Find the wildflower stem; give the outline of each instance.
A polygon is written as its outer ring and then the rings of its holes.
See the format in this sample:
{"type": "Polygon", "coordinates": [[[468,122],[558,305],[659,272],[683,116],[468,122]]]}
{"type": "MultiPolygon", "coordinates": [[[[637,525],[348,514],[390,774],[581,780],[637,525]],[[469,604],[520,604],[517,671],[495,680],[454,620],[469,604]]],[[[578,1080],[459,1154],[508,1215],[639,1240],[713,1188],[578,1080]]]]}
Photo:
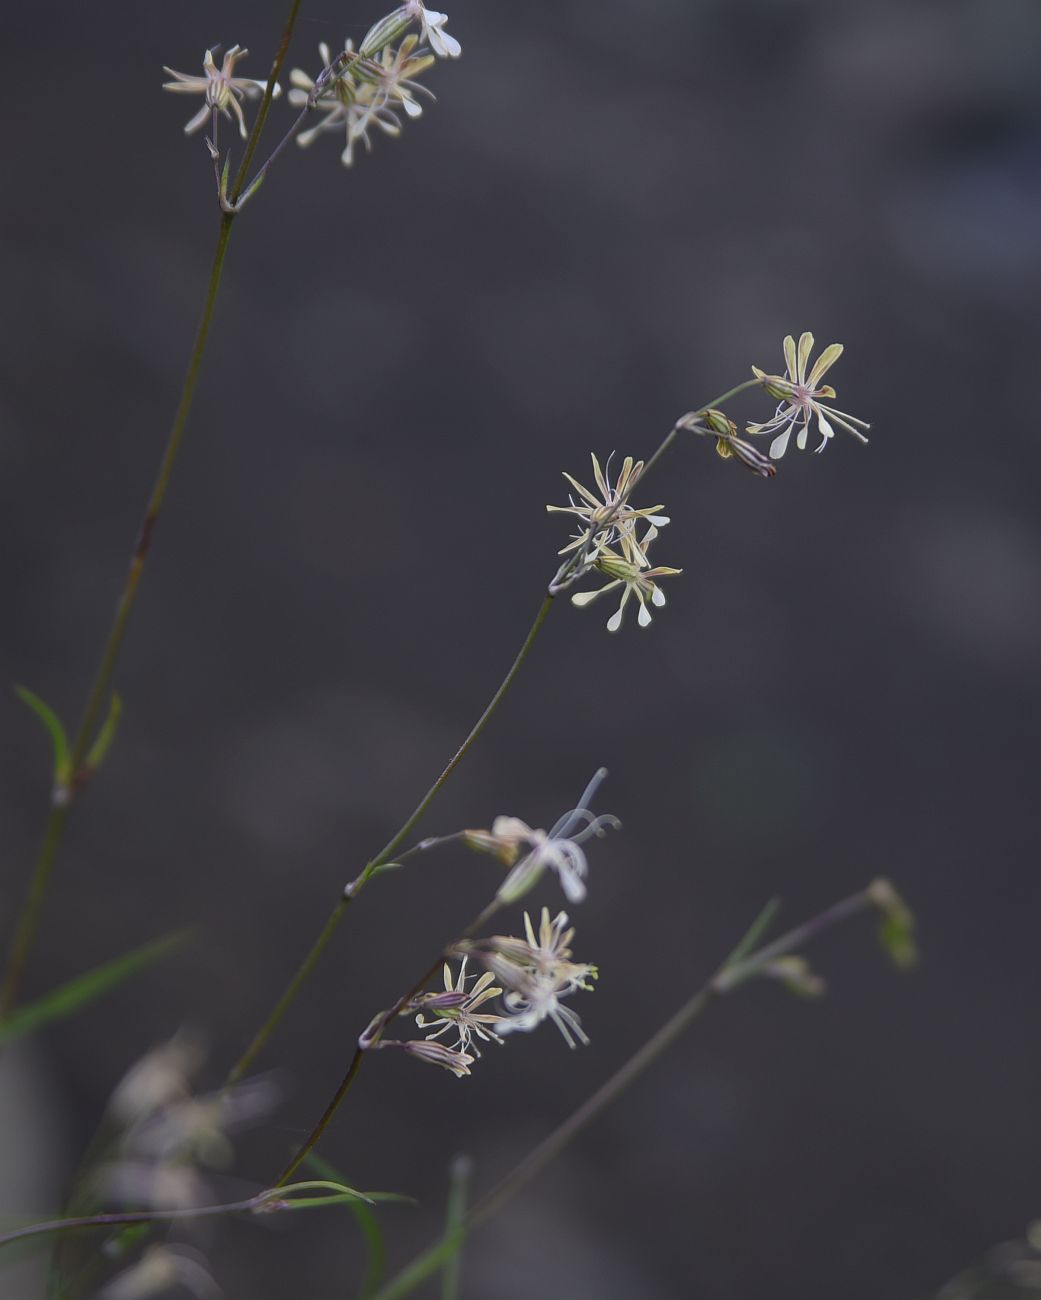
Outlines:
{"type": "Polygon", "coordinates": [[[302,0],[293,0],[280,40],[261,102],[244,150],[243,156],[231,186],[230,203],[234,208],[246,184],[247,177],[261,137],[275,92],[275,88],[291,42],[302,0]]]}
{"type": "Polygon", "coordinates": [[[0,997],[0,1018],[9,1015],[15,1006],[25,965],[37,931],[39,920],[74,794],[83,786],[83,770],[115,672],[126,628],[132,611],[157,522],[162,509],[191,409],[218,297],[233,217],[225,213],[221,218],[202,314],[198,325],[176,411],[112,623],[72,747],[69,760],[70,780],[61,800],[53,802],[9,956],[0,997]]]}
{"type": "MultiPolygon", "coordinates": [[[[425,987],[436,974],[446,959],[446,950],[440,953],[420,977],[391,1007],[376,1015],[360,1039],[341,1082],[318,1122],[273,1186],[283,1187],[315,1148],[352,1086],[366,1054],[377,1045],[385,1029],[425,987]]],[[[469,924],[458,938],[463,939],[472,936],[502,905],[495,899],[469,924]]]]}
{"type": "MultiPolygon", "coordinates": [[[[399,829],[347,888],[330,914],[322,930],[265,1022],[229,1074],[226,1086],[241,1078],[269,1039],[304,984],[333,935],[348,907],[380,867],[390,862],[397,850],[412,832],[453,772],[479,737],[494,714],[519,673],[535,642],[553,603],[553,595],[547,595],[543,600],[525,639],[510,668],[486,707],[460,746],[416,807],[399,829]]],[[[331,1110],[335,1112],[342,1095],[331,1110]]]]}
{"type": "Polygon", "coordinates": [[[372,1296],[370,1300],[399,1300],[447,1264],[469,1234],[491,1218],[636,1080],[698,1019],[716,998],[740,986],[778,957],[790,953],[832,926],[877,905],[870,885],[748,956],[739,955],[743,945],[722,964],[712,977],[647,1041],[611,1077],[474,1205],[455,1231],[415,1258],[404,1270],[372,1296]]]}
{"type": "MultiPolygon", "coordinates": [[[[0,991],[0,1020],[10,1014],[16,1004],[24,968],[37,931],[42,910],[72,800],[91,773],[84,768],[110,688],[156,526],[173,473],[191,410],[214,315],[235,211],[222,211],[216,246],[204,300],[177,407],[117,607],[70,753],[70,782],[52,806],[15,933],[0,991]]],[[[231,193],[231,205],[237,201],[261,136],[278,77],[286,57],[302,0],[293,0],[266,87],[231,193]]]]}
{"type": "Polygon", "coordinates": [[[29,1225],[0,1236],[0,1248],[33,1236],[84,1228],[121,1226],[142,1223],[171,1221],[211,1217],[255,1210],[264,1206],[271,1198],[270,1192],[266,1191],[248,1199],[219,1205],[177,1209],[105,1213],[45,1221],[29,1225]]]}

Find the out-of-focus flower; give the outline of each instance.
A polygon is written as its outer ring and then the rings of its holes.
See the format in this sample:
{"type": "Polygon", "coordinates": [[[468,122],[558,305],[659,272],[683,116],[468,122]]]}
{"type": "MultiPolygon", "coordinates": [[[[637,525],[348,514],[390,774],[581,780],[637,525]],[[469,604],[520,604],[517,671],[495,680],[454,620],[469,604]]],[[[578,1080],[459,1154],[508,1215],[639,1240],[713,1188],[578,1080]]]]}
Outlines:
{"type": "MultiPolygon", "coordinates": [[[[164,71],[176,79],[164,84],[162,88],[177,93],[205,95],[205,103],[184,127],[185,133],[192,133],[202,128],[210,118],[214,108],[230,119],[233,112],[238,122],[242,138],[247,138],[247,128],[239,101],[243,99],[260,98],[266,87],[266,82],[234,76],[235,63],[245,57],[249,52],[235,44],[225,53],[220,70],[216,66],[211,49],[206,51],[203,62],[204,76],[183,74],[164,66],[164,71]]],[[[276,82],[273,93],[277,97],[281,90],[276,82]]]]}
{"type": "Polygon", "coordinates": [[[628,496],[638,481],[644,466],[644,461],[634,462],[631,456],[626,457],[614,485],[609,480],[610,457],[604,470],[596,455],[591,454],[595,482],[600,495],[600,499],[567,472],[563,475],[578,494],[580,501],[571,496],[569,506],[546,505],[547,512],[572,514],[583,523],[584,529],[558,553],[565,555],[589,543],[591,561],[605,547],[621,536],[635,536],[636,521],[643,519],[658,527],[669,524],[669,516],[658,514],[662,504],[638,509],[628,505],[628,496]]]}
{"type": "Polygon", "coordinates": [[[410,0],[404,7],[411,17],[420,23],[423,40],[427,42],[436,55],[441,58],[458,58],[461,53],[461,44],[444,30],[448,15],[428,8],[419,0],[410,0]]]}
{"type": "Polygon", "coordinates": [[[207,1182],[191,1164],[131,1158],[122,1158],[100,1168],[97,1174],[98,1187],[106,1200],[133,1209],[145,1207],[160,1210],[184,1210],[198,1208],[212,1201],[212,1192],[207,1182]]]}
{"type": "Polygon", "coordinates": [[[821,403],[821,398],[834,398],[837,392],[829,385],[820,386],[820,380],[843,353],[843,344],[832,344],[825,348],[811,368],[807,369],[814,342],[813,334],[804,331],[797,345],[792,335],[787,336],[783,344],[787,370],[784,376],[770,375],[753,365],[753,372],[766,391],[780,402],[774,416],[765,423],[747,425],[747,432],[753,435],[774,434],[769,453],[772,459],[780,459],[785,454],[793,428],[800,427],[795,443],[800,450],[806,449],[810,423],[815,417],[822,441],[814,450],[819,453],[834,434],[831,420],[865,444],[868,440],[862,431],[871,428],[869,424],[821,403]]]}
{"type": "Polygon", "coordinates": [[[508,936],[495,936],[485,939],[464,941],[455,946],[458,953],[473,953],[507,990],[502,1000],[509,1016],[496,1030],[501,1036],[513,1031],[531,1031],[549,1017],[557,1027],[570,1048],[589,1041],[575,1012],[561,1003],[560,999],[578,990],[590,991],[597,972],[595,965],[572,962],[570,944],[575,932],[568,925],[568,915],[562,911],[551,921],[548,908],[543,908],[537,936],[529,915],[525,913],[526,940],[508,936]]]}
{"type": "Polygon", "coordinates": [[[571,596],[573,605],[584,607],[608,592],[623,586],[620,605],[607,624],[608,631],[617,632],[621,626],[625,608],[631,596],[635,594],[639,604],[638,622],[641,627],[647,627],[653,620],[647,602],[657,607],[665,606],[666,600],[664,593],[655,580],[662,577],[680,574],[683,570],[664,566],[650,567],[647,552],[659,531],[651,524],[640,541],[635,534],[621,536],[621,553],[608,547],[602,547],[592,567],[610,579],[607,584],[595,591],[576,593],[571,596]]]}
{"type": "Polygon", "coordinates": [[[203,1064],[204,1054],[200,1042],[187,1032],[181,1031],[170,1040],[149,1052],[131,1067],[114,1091],[109,1103],[109,1113],[118,1124],[127,1127],[145,1118],[170,1103],[190,1096],[190,1081],[203,1064]]]}
{"type": "Polygon", "coordinates": [[[568,902],[581,902],[586,896],[585,878],[589,869],[583,843],[594,836],[602,836],[607,829],[617,829],[621,824],[611,815],[596,816],[586,807],[606,773],[602,768],[584,792],[582,804],[565,812],[548,831],[532,828],[520,818],[504,816],[495,818],[491,830],[465,830],[462,838],[471,848],[492,853],[512,869],[497,892],[498,901],[505,904],[517,901],[535,885],[547,868],[556,871],[568,902]]]}
{"type": "Polygon", "coordinates": [[[425,1037],[430,1042],[453,1029],[458,1036],[454,1048],[465,1053],[472,1051],[477,1058],[481,1053],[472,1041],[475,1036],[483,1042],[502,1042],[497,1033],[490,1027],[504,1020],[501,1015],[478,1011],[479,1007],[502,995],[502,989],[494,986],[492,973],[486,971],[479,976],[466,976],[467,958],[461,960],[458,976],[454,977],[450,964],[445,963],[443,973],[445,989],[444,993],[427,993],[415,999],[410,1008],[419,1012],[416,1017],[417,1027],[436,1030],[425,1037]],[[436,1015],[434,1019],[427,1019],[423,1011],[436,1015]],[[472,981],[472,987],[467,989],[467,981],[472,981]]]}
{"type": "Polygon", "coordinates": [[[377,54],[394,41],[414,22],[420,23],[422,38],[440,58],[457,58],[461,53],[461,47],[458,41],[444,30],[448,15],[427,8],[421,0],[405,0],[407,1],[373,25],[361,42],[360,53],[367,57],[377,54]]]}
{"type": "Polygon", "coordinates": [[[181,1288],[200,1300],[219,1300],[221,1293],[201,1255],[187,1247],[178,1245],[154,1245],[147,1248],[138,1261],[111,1281],[99,1294],[99,1300],[148,1300],[152,1297],[160,1296],[176,1287],[181,1288]]]}
{"type": "Polygon", "coordinates": [[[271,1078],[257,1078],[239,1083],[223,1091],[175,1101],[130,1130],[124,1139],[123,1147],[135,1155],[160,1161],[189,1160],[220,1168],[227,1165],[233,1154],[228,1134],[259,1121],[271,1112],[278,1100],[277,1090],[271,1078]]]}
{"type": "MultiPolygon", "coordinates": [[[[300,146],[307,147],[320,135],[333,131],[345,131],[347,141],[340,158],[346,167],[353,164],[355,142],[360,141],[371,151],[370,128],[376,128],[394,139],[400,134],[402,123],[395,110],[400,108],[411,118],[421,116],[422,108],[416,96],[420,92],[434,97],[413,79],[433,64],[433,58],[422,49],[417,52],[418,38],[410,34],[396,50],[387,45],[378,57],[360,57],[348,39],[343,52],[348,57],[342,71],[323,84],[321,74],[316,82],[300,69],[293,69],[289,75],[292,86],[288,98],[291,105],[301,108],[309,105],[324,115],[314,127],[300,133],[297,139],[300,146]]],[[[325,69],[331,68],[336,60],[324,41],[318,48],[325,69]]]]}

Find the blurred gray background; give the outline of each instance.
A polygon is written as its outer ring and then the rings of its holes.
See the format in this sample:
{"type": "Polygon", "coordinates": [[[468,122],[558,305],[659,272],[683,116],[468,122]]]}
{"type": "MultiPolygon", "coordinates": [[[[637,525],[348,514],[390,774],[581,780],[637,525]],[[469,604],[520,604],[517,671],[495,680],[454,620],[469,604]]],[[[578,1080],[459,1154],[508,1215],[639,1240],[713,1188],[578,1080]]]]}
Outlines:
{"type": "MultiPolygon", "coordinates": [[[[551,1029],[488,1053],[468,1082],[388,1054],[372,1062],[322,1149],[357,1182],[420,1197],[383,1215],[398,1263],[439,1230],[448,1161],[464,1149],[486,1188],[615,1068],[712,969],[768,897],[781,894],[791,924],[885,872],[920,914],[924,965],[909,979],[885,966],[866,922],[834,933],[811,953],[832,989],[819,1005],[758,985],[720,1006],[468,1249],[464,1295],[813,1300],[917,1299],[1041,1210],[1037,807],[1041,541],[1036,503],[1041,181],[1041,9],[1035,0],[454,0],[449,25],[465,53],[426,76],[439,103],[347,173],[334,136],[286,157],[236,226],[206,374],[118,675],[127,710],[116,750],[74,817],[27,985],[31,995],[171,927],[200,924],[193,949],[37,1041],[34,1067],[59,1100],[47,1125],[73,1162],[129,1062],[188,1022],[209,1037],[213,1084],[258,1025],[345,883],[396,828],[484,705],[529,625],[567,530],[543,506],[564,499],[563,469],[586,479],[589,451],[649,454],[676,417],[762,366],[777,369],[786,332],[844,342],[836,404],[874,422],[869,448],[840,434],[820,459],[790,452],[772,483],[717,460],[706,442],[678,446],[648,490],[674,517],[655,558],[684,568],[652,629],[605,633],[609,605],[556,609],[517,688],[423,825],[438,834],[508,813],[548,826],[602,763],[611,770],[599,802],[625,829],[596,848],[576,947],[603,969],[599,990],[578,1004],[593,1045],[571,1054],[551,1029]]],[[[262,77],[281,28],[283,4],[118,3],[11,6],[4,33],[0,469],[4,628],[0,680],[30,684],[72,720],[94,668],[176,397],[216,232],[211,175],[202,139],[180,133],[196,101],[160,94],[161,63],[194,73],[208,44],[248,45],[243,72],[262,77]]],[[[241,1176],[263,1182],[318,1116],[371,1012],[389,1003],[485,899],[495,866],[448,852],[378,881],[348,920],[262,1066],[279,1067],[287,1096],[270,1130],[242,1146],[241,1176]]],[[[350,1295],[362,1255],[352,1224],[332,1210],[280,1230],[231,1224],[208,1247],[229,1297],[350,1295]]],[[[34,720],[2,693],[2,923],[9,934],[47,808],[47,745],[34,720]]],[[[307,0],[289,64],[316,71],[318,40],[360,39],[377,11],[307,0]]],[[[761,420],[771,404],[752,395],[734,412],[761,420]]]]}

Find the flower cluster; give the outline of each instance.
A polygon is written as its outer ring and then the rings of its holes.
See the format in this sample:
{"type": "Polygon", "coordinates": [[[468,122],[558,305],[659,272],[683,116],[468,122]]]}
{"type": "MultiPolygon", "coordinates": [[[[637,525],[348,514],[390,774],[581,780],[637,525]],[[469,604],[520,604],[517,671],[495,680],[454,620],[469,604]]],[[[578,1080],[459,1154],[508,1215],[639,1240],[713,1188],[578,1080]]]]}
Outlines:
{"type": "MultiPolygon", "coordinates": [[[[297,142],[305,148],[319,136],[333,131],[345,135],[346,142],[340,158],[347,167],[353,164],[355,145],[360,142],[371,150],[370,131],[377,130],[393,138],[401,133],[402,117],[415,118],[423,114],[418,95],[434,96],[415,80],[439,58],[458,58],[461,44],[445,30],[448,15],[426,7],[421,0],[408,0],[371,27],[357,51],[349,39],[335,56],[326,42],[319,45],[322,67],[314,79],[301,69],[291,70],[288,101],[294,108],[321,113],[317,124],[297,135],[297,142]]],[[[235,45],[226,54],[219,70],[210,51],[205,52],[203,77],[164,69],[174,80],[163,85],[167,90],[204,96],[204,104],[185,127],[189,133],[199,130],[217,113],[237,119],[242,137],[247,138],[247,128],[240,101],[261,96],[267,83],[234,76],[235,63],[248,53],[235,45]]],[[[272,91],[276,97],[281,91],[276,82],[272,91]]],[[[217,156],[215,139],[210,150],[217,156]]]]}
{"type": "Polygon", "coordinates": [[[334,59],[327,44],[320,44],[319,51],[324,70],[316,82],[298,68],[290,72],[292,87],[287,98],[292,106],[314,108],[324,115],[316,124],[296,137],[300,147],[307,147],[321,135],[331,132],[345,132],[346,142],[340,158],[345,166],[353,165],[355,143],[360,142],[371,151],[370,130],[376,129],[393,139],[400,135],[402,126],[399,110],[412,119],[423,114],[417,95],[421,93],[433,98],[432,93],[414,79],[434,63],[433,56],[418,48],[419,38],[413,34],[405,37],[396,50],[388,44],[377,57],[364,57],[354,52],[351,41],[346,42],[343,54],[334,59]],[[324,76],[342,62],[344,66],[339,74],[324,76]]]}
{"type": "Polygon", "coordinates": [[[627,457],[614,484],[593,454],[594,477],[600,493],[599,498],[568,474],[564,475],[579,494],[580,500],[571,497],[567,506],[547,506],[550,512],[568,513],[578,518],[585,526],[559,553],[570,556],[557,578],[563,576],[568,584],[593,569],[609,579],[607,584],[596,591],[573,594],[571,602],[582,608],[607,592],[622,588],[620,605],[607,623],[608,631],[619,631],[627,603],[634,594],[639,604],[638,623],[645,628],[652,621],[648,603],[658,607],[665,605],[665,596],[655,579],[681,573],[680,569],[651,566],[647,551],[661,528],[669,523],[669,516],[660,514],[661,505],[638,508],[629,505],[629,496],[639,481],[645,464],[627,457]]]}
{"type": "Polygon", "coordinates": [[[537,936],[528,913],[524,917],[526,940],[504,935],[460,943],[455,950],[460,953],[473,953],[506,991],[502,1002],[508,1014],[496,1031],[500,1037],[514,1031],[531,1031],[548,1018],[557,1026],[569,1047],[574,1048],[577,1042],[589,1043],[577,1014],[560,1000],[578,990],[590,991],[598,970],[594,965],[573,962],[570,945],[575,932],[566,913],[560,912],[551,920],[548,908],[543,908],[537,936]]]}
{"type": "Polygon", "coordinates": [[[102,1165],[99,1182],[107,1198],[136,1207],[145,1205],[158,1209],[185,1209],[204,1204],[213,1197],[201,1169],[226,1167],[232,1155],[229,1133],[263,1119],[277,1101],[274,1085],[267,1079],[248,1080],[215,1094],[194,1094],[190,1081],[203,1059],[195,1041],[182,1035],[151,1051],[130,1070],[116,1090],[109,1106],[109,1115],[120,1130],[110,1155],[102,1165]]]}
{"type": "Polygon", "coordinates": [[[834,435],[832,421],[864,443],[868,440],[862,431],[871,427],[865,422],[822,403],[821,398],[834,398],[837,394],[832,386],[820,384],[821,379],[843,353],[843,345],[834,343],[825,348],[812,367],[807,369],[815,338],[810,332],[803,332],[797,346],[792,335],[784,339],[785,376],[770,375],[753,365],[753,373],[766,391],[780,403],[773,417],[767,422],[748,425],[746,431],[752,435],[774,434],[769,451],[771,459],[781,459],[787,449],[792,431],[798,427],[796,445],[801,450],[806,449],[811,421],[815,418],[822,441],[815,449],[819,453],[834,435]]]}

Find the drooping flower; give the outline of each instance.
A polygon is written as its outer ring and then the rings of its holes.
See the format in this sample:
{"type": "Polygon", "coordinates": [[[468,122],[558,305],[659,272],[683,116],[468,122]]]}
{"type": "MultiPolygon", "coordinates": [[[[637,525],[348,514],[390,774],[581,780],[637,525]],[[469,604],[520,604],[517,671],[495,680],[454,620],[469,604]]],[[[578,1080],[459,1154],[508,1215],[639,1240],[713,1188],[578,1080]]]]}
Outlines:
{"type": "Polygon", "coordinates": [[[837,392],[829,385],[820,385],[821,379],[842,354],[844,345],[832,344],[825,348],[811,368],[807,369],[814,342],[813,334],[804,331],[797,345],[791,334],[784,339],[784,351],[787,369],[784,376],[770,375],[753,365],[753,372],[766,391],[780,402],[773,417],[768,422],[747,425],[747,432],[753,435],[774,434],[769,453],[772,459],[779,459],[785,454],[793,428],[799,427],[796,444],[801,451],[806,448],[810,423],[815,417],[822,441],[814,450],[819,453],[834,434],[831,420],[865,444],[868,440],[862,431],[871,427],[868,423],[822,403],[821,398],[834,398],[837,392]]]}
{"type": "Polygon", "coordinates": [[[666,600],[664,593],[655,580],[662,577],[680,574],[683,570],[664,566],[650,567],[647,552],[659,532],[652,523],[641,540],[633,532],[632,536],[623,534],[620,539],[621,552],[602,546],[592,567],[610,580],[606,585],[594,591],[575,593],[571,598],[574,605],[584,607],[608,592],[623,586],[620,605],[607,624],[608,631],[617,632],[621,626],[625,608],[634,593],[639,603],[638,623],[643,628],[653,621],[647,602],[657,607],[665,606],[666,600]]]}
{"type": "Polygon", "coordinates": [[[503,1016],[486,1011],[479,1013],[478,1008],[501,995],[503,990],[493,985],[494,977],[488,970],[479,976],[468,976],[466,972],[467,958],[463,957],[457,977],[453,976],[451,966],[445,962],[443,975],[445,992],[424,994],[413,1000],[410,1010],[421,1009],[415,1018],[417,1026],[436,1031],[426,1035],[427,1042],[436,1039],[452,1029],[457,1032],[454,1049],[480,1057],[480,1052],[472,1040],[476,1037],[482,1041],[501,1043],[501,1039],[491,1026],[502,1022],[503,1016]],[[435,1013],[435,1018],[427,1019],[423,1011],[435,1013]],[[467,981],[472,981],[472,987],[467,989],[467,981]]]}
{"type": "Polygon", "coordinates": [[[293,69],[290,74],[289,103],[296,108],[311,106],[324,115],[314,127],[300,133],[297,139],[300,147],[307,147],[320,135],[333,131],[345,131],[346,144],[340,158],[346,167],[353,164],[355,142],[360,141],[371,151],[370,128],[376,128],[394,139],[401,133],[402,123],[395,110],[400,108],[410,117],[419,117],[423,110],[416,96],[418,91],[434,97],[413,79],[433,64],[433,58],[423,50],[416,52],[418,37],[409,35],[396,50],[387,45],[377,57],[359,57],[349,40],[345,44],[343,55],[335,58],[326,42],[319,45],[319,53],[326,71],[347,55],[342,71],[323,82],[322,74],[314,81],[302,69],[293,69]]]}
{"type": "Polygon", "coordinates": [[[607,829],[617,829],[621,824],[611,815],[594,815],[587,806],[607,772],[600,768],[584,792],[579,806],[568,811],[548,830],[534,829],[518,817],[500,816],[493,821],[491,830],[465,830],[462,839],[472,848],[493,854],[511,869],[497,892],[498,902],[506,904],[518,901],[535,885],[547,868],[556,872],[568,902],[577,903],[585,899],[588,865],[583,843],[594,836],[602,836],[607,829]]]}
{"type": "Polygon", "coordinates": [[[715,437],[717,454],[724,459],[735,458],[748,469],[762,477],[774,477],[777,468],[751,444],[738,437],[736,424],[719,408],[706,408],[700,411],[691,412],[679,419],[676,426],[702,435],[715,437]]]}
{"type": "Polygon", "coordinates": [[[636,521],[643,519],[658,527],[667,525],[670,521],[668,516],[659,514],[662,504],[637,509],[629,505],[628,497],[643,471],[644,461],[634,462],[631,456],[626,457],[616,480],[612,485],[609,478],[610,457],[604,470],[596,455],[591,454],[595,482],[600,495],[600,499],[565,471],[564,476],[578,494],[580,501],[571,496],[569,506],[546,505],[547,512],[572,514],[583,523],[584,529],[558,553],[565,555],[589,543],[591,560],[604,547],[624,535],[635,536],[636,521]]]}
{"type": "Polygon", "coordinates": [[[439,1043],[423,1039],[402,1041],[396,1040],[383,1040],[377,1045],[381,1048],[399,1046],[409,1054],[423,1061],[440,1066],[460,1078],[471,1074],[470,1067],[475,1062],[475,1057],[463,1051],[449,1048],[439,1043]]]}
{"type": "Polygon", "coordinates": [[[443,29],[448,20],[447,14],[426,8],[421,0],[410,0],[405,7],[414,19],[421,24],[423,40],[427,42],[438,57],[445,58],[458,58],[461,53],[461,44],[443,29]]]}
{"type": "MultiPolygon", "coordinates": [[[[164,66],[163,70],[176,80],[163,84],[163,89],[177,93],[205,95],[205,103],[185,126],[184,131],[189,134],[201,129],[209,120],[214,108],[230,119],[234,112],[243,140],[247,137],[247,128],[240,104],[241,99],[260,98],[266,87],[266,82],[234,76],[235,63],[248,55],[248,51],[234,44],[225,54],[220,69],[216,67],[212,50],[206,50],[203,62],[204,76],[183,74],[164,66]]],[[[276,98],[280,93],[280,87],[276,82],[273,93],[276,98]]]]}
{"type": "Polygon", "coordinates": [[[496,1031],[501,1035],[516,1031],[531,1031],[548,1018],[557,1026],[569,1047],[589,1041],[575,1012],[559,1000],[578,990],[590,991],[597,972],[595,965],[572,962],[570,945],[575,930],[568,927],[568,915],[561,911],[551,920],[548,908],[543,908],[537,936],[528,913],[524,913],[526,940],[504,935],[457,944],[458,952],[473,952],[506,990],[502,1001],[508,1015],[496,1031]]]}

